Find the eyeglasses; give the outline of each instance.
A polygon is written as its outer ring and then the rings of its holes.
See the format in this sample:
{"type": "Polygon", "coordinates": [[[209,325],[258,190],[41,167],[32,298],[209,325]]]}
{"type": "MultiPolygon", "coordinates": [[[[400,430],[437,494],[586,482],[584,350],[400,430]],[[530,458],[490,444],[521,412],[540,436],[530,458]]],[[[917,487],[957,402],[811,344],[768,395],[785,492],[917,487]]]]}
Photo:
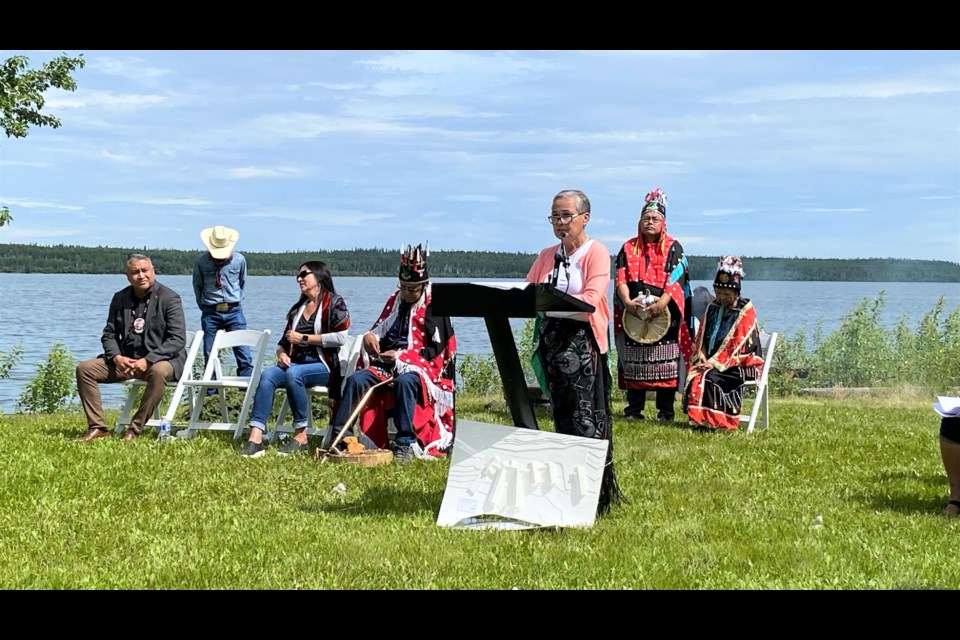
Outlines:
{"type": "Polygon", "coordinates": [[[547,217],[548,223],[549,221],[552,225],[563,224],[569,224],[575,218],[584,215],[589,212],[581,212],[583,213],[571,214],[551,215],[547,217]]]}
{"type": "Polygon", "coordinates": [[[306,277],[314,272],[308,270],[304,270],[300,272],[294,277],[299,280],[306,279],[306,277]]]}
{"type": "Polygon", "coordinates": [[[659,214],[654,216],[647,216],[641,217],[640,222],[658,222],[664,219],[659,214]]]}
{"type": "Polygon", "coordinates": [[[398,284],[397,288],[403,292],[408,293],[415,293],[419,291],[423,286],[422,282],[421,284],[408,285],[398,284]]]}

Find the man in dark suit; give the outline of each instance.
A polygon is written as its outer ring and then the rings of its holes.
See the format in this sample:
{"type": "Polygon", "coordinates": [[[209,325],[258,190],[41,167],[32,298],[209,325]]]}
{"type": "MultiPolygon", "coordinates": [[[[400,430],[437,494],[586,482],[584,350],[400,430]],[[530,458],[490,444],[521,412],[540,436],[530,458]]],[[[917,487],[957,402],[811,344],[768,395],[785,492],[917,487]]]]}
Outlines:
{"type": "Polygon", "coordinates": [[[105,424],[99,387],[100,383],[117,383],[132,378],[139,378],[147,382],[139,407],[122,437],[123,441],[131,441],[138,436],[162,399],[167,381],[179,379],[185,365],[185,318],[180,296],[173,290],[155,281],[155,272],[150,258],[140,253],[130,253],[127,258],[125,272],[130,285],[113,295],[101,340],[104,351],[100,356],[78,363],[76,374],[78,391],[88,424],[88,430],[76,441],[87,442],[109,436],[109,429],[105,424]]]}

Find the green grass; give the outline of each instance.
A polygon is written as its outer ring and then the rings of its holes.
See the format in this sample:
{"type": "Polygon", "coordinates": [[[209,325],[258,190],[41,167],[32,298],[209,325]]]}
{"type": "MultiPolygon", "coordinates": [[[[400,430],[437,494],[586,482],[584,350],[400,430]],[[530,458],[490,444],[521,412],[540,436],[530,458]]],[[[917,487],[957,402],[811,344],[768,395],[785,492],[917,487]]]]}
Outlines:
{"type": "MultiPolygon", "coordinates": [[[[615,422],[615,458],[619,481],[629,501],[588,529],[513,532],[451,530],[434,525],[444,490],[448,461],[362,468],[266,455],[258,460],[241,460],[237,444],[222,434],[204,434],[189,441],[161,443],[147,436],[127,445],[114,438],[80,445],[70,441],[85,429],[81,415],[0,416],[0,540],[0,588],[9,589],[743,589],[960,589],[960,564],[955,560],[960,521],[942,516],[947,487],[938,449],[938,421],[926,397],[834,400],[772,399],[772,424],[768,431],[709,434],[667,424],[615,422]],[[331,491],[341,481],[348,488],[343,495],[331,491]]],[[[508,424],[507,412],[487,413],[481,399],[458,399],[460,417],[508,424]]]]}

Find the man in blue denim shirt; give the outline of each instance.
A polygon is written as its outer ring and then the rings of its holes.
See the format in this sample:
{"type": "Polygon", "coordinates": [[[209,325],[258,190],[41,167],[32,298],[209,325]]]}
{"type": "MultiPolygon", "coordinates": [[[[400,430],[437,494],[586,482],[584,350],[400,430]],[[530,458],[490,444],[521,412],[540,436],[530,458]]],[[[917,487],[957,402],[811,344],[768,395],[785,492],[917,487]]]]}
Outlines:
{"type": "MultiPolygon", "coordinates": [[[[247,268],[245,258],[233,249],[240,235],[236,230],[221,225],[201,230],[200,236],[209,251],[197,257],[193,273],[193,286],[197,303],[201,311],[201,327],[204,333],[204,355],[206,364],[209,357],[217,330],[233,331],[246,329],[247,325],[241,304],[245,296],[245,285],[247,268]]],[[[249,347],[237,347],[233,349],[236,360],[238,376],[251,376],[253,367],[249,347]]],[[[208,393],[216,391],[212,388],[208,393]]]]}

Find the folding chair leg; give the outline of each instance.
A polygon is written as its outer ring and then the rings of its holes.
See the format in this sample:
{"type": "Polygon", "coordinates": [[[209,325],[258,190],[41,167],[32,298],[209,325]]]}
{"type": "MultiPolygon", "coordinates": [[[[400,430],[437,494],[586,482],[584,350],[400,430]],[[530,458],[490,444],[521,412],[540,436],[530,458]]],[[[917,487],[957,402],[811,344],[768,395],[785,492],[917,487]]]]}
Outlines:
{"type": "Polygon", "coordinates": [[[763,392],[763,396],[762,419],[760,423],[761,428],[767,428],[768,424],[769,416],[769,397],[768,388],[765,384],[763,392]]]}
{"type": "Polygon", "coordinates": [[[747,433],[752,433],[753,429],[754,430],[758,415],[762,402],[760,394],[758,393],[755,399],[753,404],[749,421],[747,429],[747,433]]]}
{"type": "Polygon", "coordinates": [[[191,426],[198,423],[203,404],[203,401],[206,396],[207,387],[201,385],[191,390],[193,396],[189,422],[187,427],[180,435],[185,438],[190,438],[195,434],[196,430],[191,426]]]}
{"type": "Polygon", "coordinates": [[[118,419],[115,431],[120,435],[130,423],[132,418],[133,407],[140,394],[137,386],[131,385],[128,390],[127,397],[120,415],[118,419]]]}
{"type": "Polygon", "coordinates": [[[285,393],[284,398],[277,415],[273,430],[270,433],[269,438],[270,442],[276,442],[279,437],[280,429],[285,423],[289,409],[289,402],[285,393]]]}

